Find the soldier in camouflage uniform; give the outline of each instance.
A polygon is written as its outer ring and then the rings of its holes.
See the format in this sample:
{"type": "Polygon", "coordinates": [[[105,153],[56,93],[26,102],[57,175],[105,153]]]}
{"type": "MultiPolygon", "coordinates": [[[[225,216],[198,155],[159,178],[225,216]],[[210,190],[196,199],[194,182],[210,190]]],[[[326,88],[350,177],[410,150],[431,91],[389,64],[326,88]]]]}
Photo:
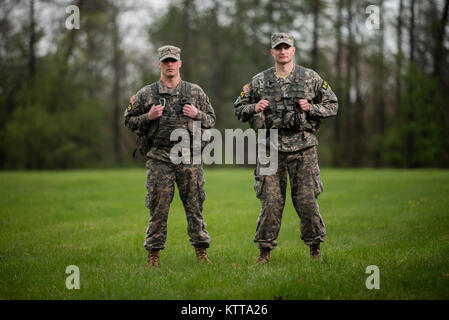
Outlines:
{"type": "Polygon", "coordinates": [[[326,230],[318,208],[317,197],[323,190],[317,156],[317,147],[318,143],[315,133],[319,130],[320,119],[336,115],[338,107],[337,98],[328,84],[314,71],[294,64],[293,59],[295,51],[293,36],[285,33],[274,33],[271,38],[271,53],[276,65],[254,76],[251,82],[243,86],[243,90],[234,104],[235,112],[238,119],[244,122],[249,122],[253,129],[278,129],[278,171],[274,174],[264,176],[260,174],[261,165],[258,161],[255,171],[255,186],[256,196],[260,199],[261,207],[254,241],[258,244],[260,251],[258,263],[269,262],[271,252],[277,245],[277,239],[281,224],[281,220],[286,198],[287,172],[290,178],[292,202],[300,220],[301,239],[310,247],[311,258],[321,260],[320,243],[324,241],[326,230]]]}
{"type": "Polygon", "coordinates": [[[161,77],[159,81],[144,87],[130,98],[130,103],[125,111],[125,124],[130,130],[138,135],[138,141],[145,151],[146,155],[147,178],[146,187],[148,191],[146,198],[146,205],[150,212],[150,217],[144,245],[148,252],[148,267],[159,267],[159,251],[164,249],[167,233],[167,221],[170,204],[173,198],[176,182],[187,217],[187,229],[191,244],[195,247],[197,257],[200,262],[211,263],[205,249],[209,247],[210,239],[202,214],[203,204],[205,197],[203,172],[201,164],[195,164],[190,160],[190,164],[173,164],[170,159],[170,151],[177,142],[170,141],[170,133],[176,129],[187,129],[192,142],[193,121],[200,121],[202,129],[211,128],[215,123],[215,114],[208,97],[198,85],[181,80],[179,70],[182,64],[180,57],[180,49],[173,46],[164,46],[158,49],[161,77]]]}

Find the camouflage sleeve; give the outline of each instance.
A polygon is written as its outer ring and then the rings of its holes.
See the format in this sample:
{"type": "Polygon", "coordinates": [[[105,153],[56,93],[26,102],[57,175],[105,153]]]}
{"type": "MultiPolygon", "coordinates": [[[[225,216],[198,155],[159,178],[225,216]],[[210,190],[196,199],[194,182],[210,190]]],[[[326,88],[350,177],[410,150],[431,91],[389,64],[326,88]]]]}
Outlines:
{"type": "Polygon", "coordinates": [[[244,85],[240,94],[234,103],[234,112],[236,116],[240,121],[245,122],[249,121],[253,116],[257,114],[255,111],[255,106],[259,100],[257,96],[257,89],[256,91],[257,85],[254,79],[252,82],[244,85]]]}
{"type": "Polygon", "coordinates": [[[147,112],[144,108],[144,104],[142,103],[140,95],[138,93],[131,97],[128,105],[124,113],[124,123],[127,128],[132,132],[138,134],[144,134],[148,129],[150,121],[148,118],[147,112]]]}
{"type": "Polygon", "coordinates": [[[198,93],[198,100],[197,100],[199,105],[195,106],[198,110],[198,114],[196,115],[195,120],[197,120],[201,121],[201,126],[206,129],[211,128],[215,125],[216,117],[215,113],[210,101],[209,97],[205,94],[203,90],[198,87],[199,92],[198,93]]]}
{"type": "Polygon", "coordinates": [[[338,101],[336,96],[327,82],[322,79],[317,73],[313,80],[313,84],[315,93],[315,97],[310,105],[310,109],[309,113],[314,116],[323,118],[337,115],[338,105],[338,101]]]}

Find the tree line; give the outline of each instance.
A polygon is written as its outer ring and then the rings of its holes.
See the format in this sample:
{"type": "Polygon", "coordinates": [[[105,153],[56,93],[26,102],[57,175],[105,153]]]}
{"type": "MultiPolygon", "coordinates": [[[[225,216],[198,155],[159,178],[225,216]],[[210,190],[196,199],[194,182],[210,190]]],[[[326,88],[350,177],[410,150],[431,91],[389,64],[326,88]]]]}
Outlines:
{"type": "Polygon", "coordinates": [[[131,159],[135,139],[123,126],[123,113],[129,98],[140,88],[159,78],[156,49],[161,45],[172,44],[182,48],[182,78],[200,85],[209,96],[216,112],[218,129],[248,127],[234,119],[233,104],[244,84],[249,82],[252,76],[274,64],[269,53],[271,32],[291,32],[295,37],[297,63],[315,70],[331,85],[339,100],[339,116],[324,121],[319,137],[320,162],[324,165],[339,167],[449,167],[449,123],[448,13],[448,0],[387,0],[365,1],[343,0],[286,0],[280,1],[258,0],[170,0],[164,10],[156,11],[149,5],[147,20],[136,14],[142,9],[136,1],[98,0],[94,1],[30,0],[0,2],[0,163],[2,169],[43,169],[123,166],[141,164],[141,159],[131,159]],[[139,18],[138,25],[147,36],[132,48],[125,46],[131,32],[122,19],[126,16],[139,18]],[[65,7],[72,4],[80,9],[80,30],[65,29],[65,7]],[[367,28],[367,19],[378,17],[378,29],[367,28]],[[371,16],[365,8],[376,5],[378,15],[371,16]],[[50,18],[43,14],[44,8],[53,13],[50,18]]]}

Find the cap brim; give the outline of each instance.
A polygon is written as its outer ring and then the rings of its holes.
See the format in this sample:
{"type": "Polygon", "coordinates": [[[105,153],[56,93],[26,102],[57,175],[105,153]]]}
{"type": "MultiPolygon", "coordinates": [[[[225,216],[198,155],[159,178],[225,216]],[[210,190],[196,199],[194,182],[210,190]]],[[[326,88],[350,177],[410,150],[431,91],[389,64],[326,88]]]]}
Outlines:
{"type": "Polygon", "coordinates": [[[291,43],[281,40],[283,41],[279,41],[272,45],[272,47],[273,49],[280,44],[284,43],[285,44],[290,45],[288,46],[293,46],[293,43],[291,43]]]}
{"type": "Polygon", "coordinates": [[[175,55],[169,55],[171,54],[167,55],[166,55],[160,58],[159,61],[162,61],[169,58],[172,58],[176,60],[180,60],[180,58],[179,57],[175,55]]]}

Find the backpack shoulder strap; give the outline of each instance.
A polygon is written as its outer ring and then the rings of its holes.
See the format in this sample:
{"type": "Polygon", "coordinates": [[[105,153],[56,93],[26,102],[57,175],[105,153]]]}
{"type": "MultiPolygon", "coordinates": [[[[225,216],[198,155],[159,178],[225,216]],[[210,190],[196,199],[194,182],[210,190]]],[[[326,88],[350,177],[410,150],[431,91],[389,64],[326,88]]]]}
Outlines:
{"type": "Polygon", "coordinates": [[[266,69],[267,70],[263,71],[264,79],[264,87],[270,87],[272,86],[272,82],[275,81],[275,76],[274,67],[270,67],[272,68],[266,69]]]}
{"type": "MultiPolygon", "coordinates": [[[[149,150],[147,132],[146,134],[142,134],[137,136],[136,142],[136,146],[133,152],[133,157],[134,159],[137,150],[139,150],[141,154],[145,156],[145,155],[149,150]]],[[[155,104],[158,104],[160,99],[159,86],[159,82],[157,81],[149,85],[149,87],[153,101],[155,101],[155,104]]]]}
{"type": "Polygon", "coordinates": [[[151,93],[152,97],[156,98],[155,99],[155,100],[159,100],[160,96],[159,91],[159,83],[157,82],[155,82],[150,85],[151,93]]]}
{"type": "Polygon", "coordinates": [[[191,83],[187,82],[188,81],[180,80],[182,81],[181,86],[181,93],[180,91],[181,97],[186,97],[189,101],[191,97],[191,93],[192,87],[191,83]]]}
{"type": "Polygon", "coordinates": [[[304,68],[298,65],[295,65],[294,76],[294,81],[296,82],[300,82],[304,75],[304,68]]]}

